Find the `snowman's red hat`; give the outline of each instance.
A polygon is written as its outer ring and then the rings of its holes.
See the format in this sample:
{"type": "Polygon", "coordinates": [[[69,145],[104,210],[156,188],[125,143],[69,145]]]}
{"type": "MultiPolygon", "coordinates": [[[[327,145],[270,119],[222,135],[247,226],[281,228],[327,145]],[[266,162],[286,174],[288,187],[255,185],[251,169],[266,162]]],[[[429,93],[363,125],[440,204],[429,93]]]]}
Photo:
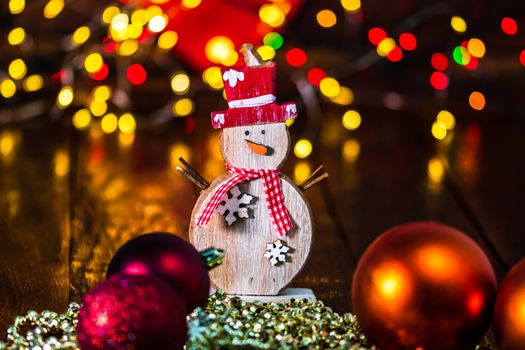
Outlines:
{"type": "MultiPolygon", "coordinates": [[[[268,62],[261,65],[250,66],[249,64],[241,67],[226,68],[222,70],[222,76],[229,108],[224,111],[212,112],[211,117],[212,125],[215,129],[250,125],[283,122],[288,119],[294,119],[297,115],[297,109],[295,103],[291,102],[280,104],[276,103],[275,89],[276,71],[276,65],[272,62],[268,62]]],[[[254,57],[254,50],[250,47],[244,51],[246,64],[254,57]]]]}

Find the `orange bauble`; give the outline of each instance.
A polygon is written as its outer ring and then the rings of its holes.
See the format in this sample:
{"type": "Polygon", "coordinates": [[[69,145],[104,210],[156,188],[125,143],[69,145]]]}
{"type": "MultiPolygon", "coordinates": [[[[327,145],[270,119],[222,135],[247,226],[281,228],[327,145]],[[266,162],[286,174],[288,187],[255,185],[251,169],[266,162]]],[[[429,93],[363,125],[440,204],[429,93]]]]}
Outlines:
{"type": "Polygon", "coordinates": [[[514,266],[502,282],[498,293],[494,310],[493,328],[499,350],[521,350],[525,349],[525,259],[522,259],[519,263],[514,266]]]}
{"type": "Polygon", "coordinates": [[[488,259],[476,243],[456,229],[440,224],[429,222],[417,222],[398,226],[388,231],[375,240],[362,257],[356,269],[353,280],[352,301],[354,311],[363,330],[370,340],[382,350],[399,349],[457,349],[466,350],[474,347],[488,329],[496,290],[496,277],[488,259]]]}

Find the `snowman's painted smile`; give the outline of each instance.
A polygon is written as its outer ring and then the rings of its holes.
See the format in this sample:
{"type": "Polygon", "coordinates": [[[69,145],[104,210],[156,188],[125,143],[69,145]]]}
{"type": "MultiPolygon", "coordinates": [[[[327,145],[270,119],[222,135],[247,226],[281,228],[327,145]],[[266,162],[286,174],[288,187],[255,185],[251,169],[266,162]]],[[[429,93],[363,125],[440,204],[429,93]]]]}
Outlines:
{"type": "Polygon", "coordinates": [[[270,156],[273,152],[273,150],[271,147],[257,143],[254,142],[247,139],[245,139],[245,141],[252,151],[257,154],[262,155],[270,156]]]}

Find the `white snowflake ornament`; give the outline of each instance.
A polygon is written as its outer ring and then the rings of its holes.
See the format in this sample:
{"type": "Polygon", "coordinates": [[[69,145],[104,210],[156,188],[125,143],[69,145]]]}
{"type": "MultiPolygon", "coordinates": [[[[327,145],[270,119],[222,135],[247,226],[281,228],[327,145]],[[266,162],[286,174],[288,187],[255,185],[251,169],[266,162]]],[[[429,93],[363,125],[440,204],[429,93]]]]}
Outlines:
{"type": "Polygon", "coordinates": [[[287,257],[287,253],[292,249],[289,247],[279,239],[274,242],[266,244],[266,251],[264,255],[270,262],[274,266],[275,266],[286,261],[287,257]]]}
{"type": "Polygon", "coordinates": [[[225,219],[229,226],[236,222],[238,218],[249,218],[249,204],[253,202],[254,197],[248,194],[241,192],[238,186],[234,186],[226,193],[217,207],[216,212],[225,217],[225,219]]]}

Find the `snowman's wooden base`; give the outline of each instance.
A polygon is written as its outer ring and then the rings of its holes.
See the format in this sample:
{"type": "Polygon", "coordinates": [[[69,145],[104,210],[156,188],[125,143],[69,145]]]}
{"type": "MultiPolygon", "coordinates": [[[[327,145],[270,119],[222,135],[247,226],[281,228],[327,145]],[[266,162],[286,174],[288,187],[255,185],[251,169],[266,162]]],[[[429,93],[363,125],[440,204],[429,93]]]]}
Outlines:
{"type": "Polygon", "coordinates": [[[312,290],[307,288],[286,288],[277,295],[248,295],[232,294],[228,294],[228,298],[237,297],[246,302],[251,302],[258,301],[266,303],[273,302],[287,302],[293,299],[299,300],[306,299],[310,300],[315,301],[317,300],[312,290]]]}

